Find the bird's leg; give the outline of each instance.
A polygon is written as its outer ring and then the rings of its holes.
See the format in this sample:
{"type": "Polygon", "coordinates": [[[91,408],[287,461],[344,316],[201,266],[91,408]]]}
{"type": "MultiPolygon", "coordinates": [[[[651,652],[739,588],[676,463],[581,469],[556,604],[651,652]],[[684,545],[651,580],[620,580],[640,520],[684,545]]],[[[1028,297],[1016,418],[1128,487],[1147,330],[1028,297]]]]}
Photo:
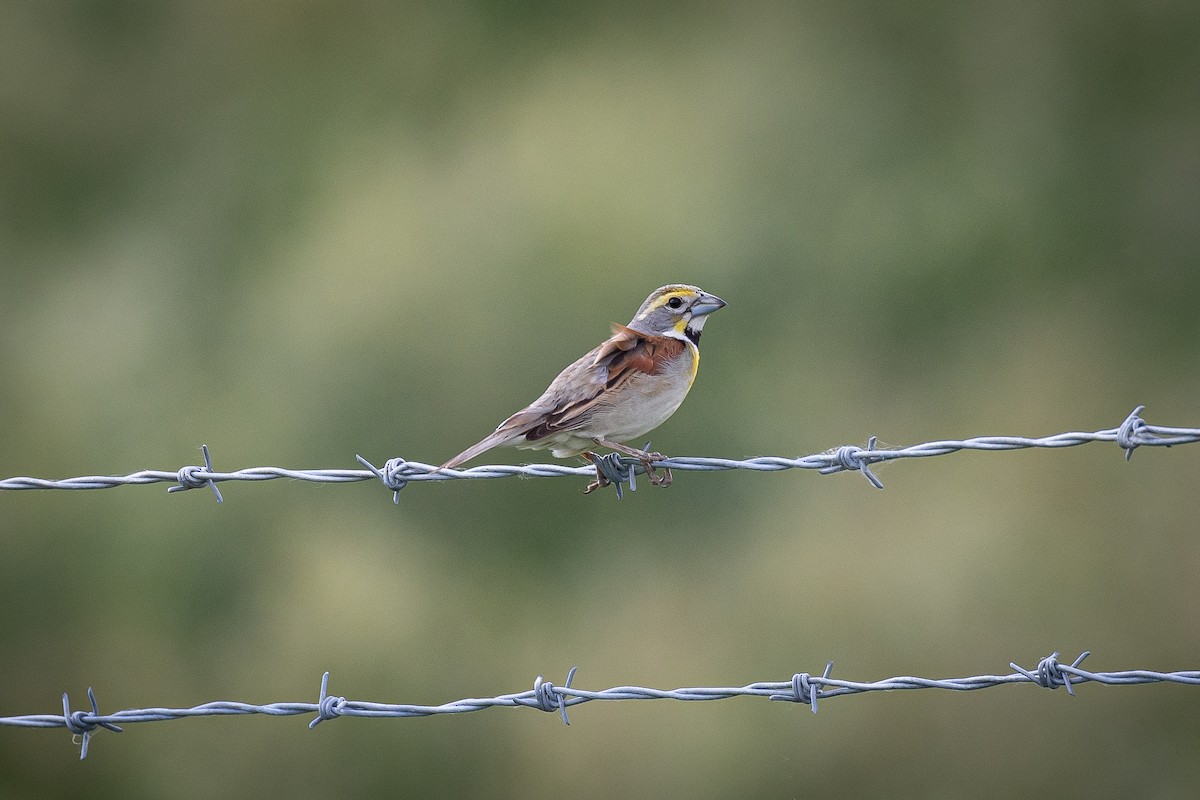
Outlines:
{"type": "Polygon", "coordinates": [[[585,459],[596,465],[596,479],[590,483],[586,488],[582,490],[582,494],[588,494],[598,489],[603,488],[611,483],[611,482],[602,472],[598,464],[599,456],[590,451],[585,451],[579,455],[585,459]]]}
{"type": "Polygon", "coordinates": [[[658,452],[649,452],[630,447],[626,445],[598,437],[593,440],[598,444],[638,460],[644,467],[651,484],[665,487],[670,486],[673,481],[673,477],[670,468],[662,468],[662,475],[658,474],[652,462],[664,460],[665,456],[658,452]]]}

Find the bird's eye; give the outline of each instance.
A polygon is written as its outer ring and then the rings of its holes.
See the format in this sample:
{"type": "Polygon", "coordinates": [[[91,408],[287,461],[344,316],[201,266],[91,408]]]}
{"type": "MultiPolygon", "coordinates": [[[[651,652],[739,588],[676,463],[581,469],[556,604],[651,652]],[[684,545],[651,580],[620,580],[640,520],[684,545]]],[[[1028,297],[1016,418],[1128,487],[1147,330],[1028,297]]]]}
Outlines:
{"type": "Polygon", "coordinates": [[[672,296],[667,302],[667,306],[672,309],[678,309],[684,304],[681,298],[677,296],[672,296]]]}

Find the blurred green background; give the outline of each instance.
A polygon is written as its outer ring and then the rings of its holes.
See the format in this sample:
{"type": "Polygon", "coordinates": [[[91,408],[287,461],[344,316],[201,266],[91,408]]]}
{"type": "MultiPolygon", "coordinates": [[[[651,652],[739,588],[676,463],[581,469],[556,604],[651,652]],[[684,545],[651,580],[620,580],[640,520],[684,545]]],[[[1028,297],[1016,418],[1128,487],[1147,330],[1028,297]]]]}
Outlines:
{"type": "MultiPolygon", "coordinates": [[[[877,435],[889,445],[991,434],[1035,435],[1115,427],[1138,402],[1151,423],[1200,427],[1200,8],[1190,2],[601,4],[245,2],[162,3],[125,1],[0,6],[0,477],[117,474],[198,463],[205,442],[217,466],[357,467],[353,455],[441,462],[492,429],[664,282],[695,282],[730,302],[706,327],[704,364],[691,399],[652,438],[673,455],[802,455],[877,435]]],[[[77,709],[93,685],[103,709],[316,699],[322,671],[351,699],[432,704],[522,690],[578,664],[577,687],[739,685],[834,666],[840,678],[977,675],[1091,648],[1090,669],[1196,669],[1200,664],[1199,449],[1140,450],[1129,464],[1114,445],[1059,451],[963,454],[881,467],[882,493],[857,475],[680,473],[672,489],[580,496],[581,480],[508,480],[409,485],[396,507],[379,484],[225,483],[223,506],[207,490],[168,495],[163,485],[84,492],[13,492],[0,495],[0,714],[54,713],[65,690],[77,709]]],[[[68,732],[0,728],[0,797],[236,797],[287,796],[734,797],[1191,796],[1200,779],[1196,688],[1086,686],[1074,697],[1022,686],[965,694],[925,691],[828,700],[820,710],[760,701],[585,704],[566,729],[555,716],[520,709],[412,720],[336,720],[309,732],[306,718],[215,718],[129,726],[124,734],[98,733],[83,764],[68,732]]],[[[482,462],[536,460],[543,455],[500,450],[482,462]]]]}

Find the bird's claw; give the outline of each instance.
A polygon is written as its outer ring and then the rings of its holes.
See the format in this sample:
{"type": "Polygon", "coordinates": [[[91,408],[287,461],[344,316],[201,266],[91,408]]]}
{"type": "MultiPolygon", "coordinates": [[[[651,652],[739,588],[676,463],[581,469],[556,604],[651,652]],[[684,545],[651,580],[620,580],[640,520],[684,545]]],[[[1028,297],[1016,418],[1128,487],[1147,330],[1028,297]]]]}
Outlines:
{"type": "Polygon", "coordinates": [[[662,468],[662,473],[658,474],[653,468],[647,467],[647,473],[651,484],[656,486],[669,487],[673,482],[673,476],[670,468],[662,468]]]}
{"type": "Polygon", "coordinates": [[[666,460],[666,458],[662,453],[656,452],[644,452],[639,456],[639,460],[644,468],[649,480],[652,485],[666,487],[670,486],[673,481],[673,476],[671,470],[665,467],[661,468],[661,475],[653,465],[653,462],[666,460]]]}
{"type": "Polygon", "coordinates": [[[581,490],[581,494],[589,494],[596,490],[610,485],[610,481],[602,476],[598,476],[597,478],[588,484],[585,488],[581,490]]]}
{"type": "Polygon", "coordinates": [[[613,483],[605,474],[602,468],[603,458],[595,453],[590,451],[586,451],[580,455],[591,461],[595,467],[596,471],[596,479],[591,482],[581,492],[584,494],[589,494],[597,490],[605,487],[613,483]]]}

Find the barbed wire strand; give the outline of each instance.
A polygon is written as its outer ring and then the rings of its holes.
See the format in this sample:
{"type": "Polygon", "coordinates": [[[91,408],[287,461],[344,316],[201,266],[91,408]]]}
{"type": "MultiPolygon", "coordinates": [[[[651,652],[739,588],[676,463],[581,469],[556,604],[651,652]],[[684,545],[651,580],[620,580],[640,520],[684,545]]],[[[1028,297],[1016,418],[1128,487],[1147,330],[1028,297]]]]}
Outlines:
{"type": "MultiPolygon", "coordinates": [[[[276,467],[257,467],[228,472],[214,471],[207,445],[203,445],[204,466],[186,466],[174,471],[145,470],[121,476],[86,476],[56,480],[14,476],[0,481],[0,490],[63,489],[76,490],[169,482],[168,493],[209,487],[220,503],[223,499],[216,483],[231,481],[259,481],[283,478],[322,483],[347,483],[376,479],[393,492],[394,502],[399,503],[399,492],[412,482],[514,477],[594,477],[598,469],[615,487],[619,499],[623,482],[636,491],[636,475],[645,473],[643,464],[617,453],[595,458],[595,465],[572,466],[549,463],[518,465],[485,465],[456,470],[394,457],[378,468],[361,456],[355,456],[367,469],[291,469],[276,467]]],[[[1172,446],[1200,442],[1200,429],[1149,425],[1139,416],[1145,406],[1138,406],[1115,428],[1089,432],[1068,432],[1037,438],[1018,436],[984,436],[961,440],[940,440],[893,449],[876,449],[877,437],[871,436],[865,448],[849,444],[799,458],[764,456],[742,459],[703,457],[675,457],[653,462],[654,467],[682,471],[719,471],[740,469],[764,472],[794,469],[812,469],[823,475],[857,470],[877,489],[884,486],[871,469],[871,465],[908,458],[928,458],[966,450],[1003,451],[1033,448],[1063,448],[1094,442],[1114,442],[1125,451],[1126,461],[1139,446],[1172,446]]]]}
{"type": "Polygon", "coordinates": [[[100,714],[92,687],[87,692],[92,711],[71,711],[67,694],[63,694],[63,713],[0,717],[0,726],[35,728],[67,728],[80,745],[80,759],[87,758],[90,737],[100,728],[122,733],[121,725],[211,716],[262,715],[276,716],[317,715],[309,723],[310,730],[326,720],[342,717],[404,718],[475,712],[494,707],[529,708],[560,714],[564,723],[570,725],[566,709],[586,702],[642,700],[708,701],[744,697],[758,697],[807,705],[816,714],[819,700],[868,692],[925,689],[971,691],[1011,684],[1030,684],[1051,689],[1063,687],[1074,697],[1075,687],[1088,682],[1122,686],[1138,684],[1171,683],[1200,686],[1200,670],[1165,672],[1140,669],[1111,672],[1094,672],[1082,669],[1079,664],[1091,653],[1085,651],[1069,665],[1058,662],[1058,651],[1040,661],[1032,671],[1010,662],[1013,673],[942,679],[900,676],[873,681],[855,681],[831,677],[833,662],[828,662],[822,674],[797,673],[785,681],[758,682],[736,687],[693,687],[664,690],[629,685],[591,691],[571,686],[577,668],[572,667],[563,686],[558,686],[538,675],[531,690],[483,698],[466,698],[438,705],[393,704],[353,700],[328,694],[329,672],[323,675],[317,702],[283,702],[260,704],[218,700],[189,708],[151,707],[100,714]]]}

